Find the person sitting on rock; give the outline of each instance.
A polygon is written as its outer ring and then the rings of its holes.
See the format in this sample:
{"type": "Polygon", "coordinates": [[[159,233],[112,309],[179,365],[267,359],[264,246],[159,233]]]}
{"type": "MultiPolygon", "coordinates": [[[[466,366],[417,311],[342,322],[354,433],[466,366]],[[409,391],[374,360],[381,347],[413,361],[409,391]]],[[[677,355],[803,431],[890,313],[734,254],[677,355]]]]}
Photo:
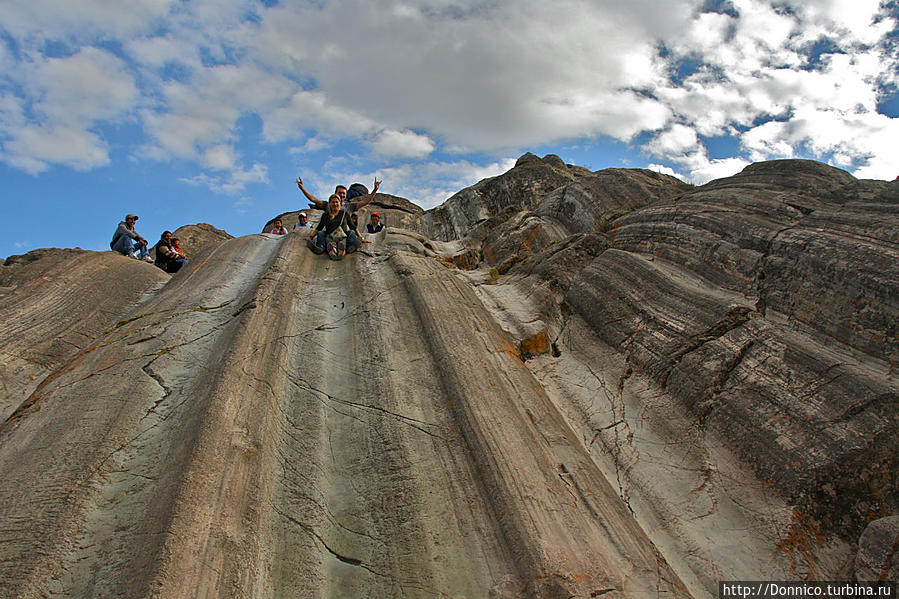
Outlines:
{"type": "Polygon", "coordinates": [[[354,213],[350,218],[351,220],[351,229],[348,235],[347,240],[346,253],[351,253],[361,249],[363,243],[370,243],[370,241],[364,239],[358,228],[358,215],[354,213]]]}
{"type": "Polygon", "coordinates": [[[366,233],[377,233],[384,229],[384,225],[380,221],[380,216],[378,212],[373,212],[370,216],[370,222],[366,226],[366,233]]]}
{"type": "Polygon", "coordinates": [[[304,212],[298,212],[298,222],[294,225],[294,229],[300,228],[303,229],[312,228],[312,224],[308,222],[308,215],[304,212]]]}
{"type": "Polygon", "coordinates": [[[341,209],[339,196],[333,194],[329,197],[328,208],[322,215],[318,225],[315,230],[315,238],[310,238],[308,243],[310,248],[316,253],[327,252],[330,258],[334,260],[340,260],[345,255],[348,242],[355,245],[355,232],[351,229],[352,225],[350,219],[345,211],[341,209]]]}
{"type": "Polygon", "coordinates": [[[181,247],[179,238],[175,237],[171,237],[170,259],[170,263],[168,272],[173,273],[177,272],[188,263],[188,261],[185,253],[181,247]]]}
{"type": "Polygon", "coordinates": [[[170,259],[167,255],[169,253],[171,244],[172,236],[173,235],[171,231],[166,230],[162,234],[160,239],[154,247],[155,253],[154,265],[167,272],[170,259]]]}
{"type": "Polygon", "coordinates": [[[116,230],[110,243],[110,248],[126,256],[140,259],[149,262],[154,261],[149,257],[148,243],[146,239],[136,232],[134,224],[139,218],[137,215],[127,214],[124,221],[120,222],[116,230]],[[135,253],[139,251],[139,256],[135,253]]]}
{"type": "Polygon", "coordinates": [[[283,225],[281,219],[275,219],[273,229],[269,232],[272,234],[279,235],[283,235],[287,234],[287,230],[283,225]]]}
{"type": "MultiPolygon", "coordinates": [[[[347,195],[347,188],[342,185],[338,185],[335,189],[335,195],[340,199],[343,209],[350,215],[372,202],[382,182],[375,177],[373,191],[364,195],[360,195],[345,202],[347,195]]],[[[301,191],[310,202],[310,208],[316,208],[325,211],[328,209],[327,203],[323,202],[310,193],[304,186],[301,178],[298,177],[296,181],[298,186],[301,191]]],[[[361,189],[366,189],[360,184],[355,184],[350,188],[361,189]]]]}
{"type": "Polygon", "coordinates": [[[156,265],[171,274],[178,272],[188,262],[185,254],[180,245],[180,241],[177,237],[173,237],[171,232],[165,231],[162,238],[155,246],[156,254],[156,265]]]}

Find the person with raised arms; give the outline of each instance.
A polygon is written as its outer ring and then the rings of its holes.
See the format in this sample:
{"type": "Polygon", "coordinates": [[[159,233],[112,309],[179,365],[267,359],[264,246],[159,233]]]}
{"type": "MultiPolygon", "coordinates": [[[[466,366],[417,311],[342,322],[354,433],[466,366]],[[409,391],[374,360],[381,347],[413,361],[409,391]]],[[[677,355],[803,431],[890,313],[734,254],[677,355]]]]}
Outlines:
{"type": "Polygon", "coordinates": [[[314,237],[309,238],[308,245],[313,252],[318,253],[327,252],[329,257],[333,260],[341,260],[346,252],[347,243],[351,241],[348,236],[352,233],[355,238],[355,232],[349,216],[341,207],[339,195],[333,194],[329,198],[327,209],[322,215],[318,225],[314,232],[314,237]]]}
{"type": "MultiPolygon", "coordinates": [[[[344,210],[350,215],[372,202],[379,189],[382,182],[374,178],[373,192],[364,194],[345,202],[347,195],[347,188],[342,185],[338,185],[335,189],[335,193],[340,201],[344,210]]],[[[328,207],[328,203],[322,201],[317,198],[306,189],[301,178],[297,177],[296,181],[299,189],[304,195],[310,203],[310,208],[316,208],[320,210],[327,211],[328,207]]],[[[357,185],[363,189],[365,188],[359,184],[354,184],[353,188],[357,185]]]]}

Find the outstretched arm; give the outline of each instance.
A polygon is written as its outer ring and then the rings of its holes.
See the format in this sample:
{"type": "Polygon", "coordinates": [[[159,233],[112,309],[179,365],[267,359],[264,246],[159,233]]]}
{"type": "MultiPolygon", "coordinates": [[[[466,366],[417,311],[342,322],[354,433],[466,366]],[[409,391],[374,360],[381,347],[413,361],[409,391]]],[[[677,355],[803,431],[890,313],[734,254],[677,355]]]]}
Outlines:
{"type": "Polygon", "coordinates": [[[372,202],[382,182],[375,178],[373,187],[373,191],[369,194],[360,198],[361,199],[356,200],[356,209],[362,208],[372,202]]]}
{"type": "Polygon", "coordinates": [[[298,187],[313,206],[324,211],[327,207],[327,203],[320,200],[310,193],[306,189],[303,184],[302,179],[298,177],[296,180],[298,187]]]}

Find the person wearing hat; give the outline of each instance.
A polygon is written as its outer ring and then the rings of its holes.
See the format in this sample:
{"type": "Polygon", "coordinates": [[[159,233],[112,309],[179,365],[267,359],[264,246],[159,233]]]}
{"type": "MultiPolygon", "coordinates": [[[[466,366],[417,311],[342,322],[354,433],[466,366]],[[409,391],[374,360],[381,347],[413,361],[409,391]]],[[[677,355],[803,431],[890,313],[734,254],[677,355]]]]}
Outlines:
{"type": "Polygon", "coordinates": [[[308,218],[306,212],[299,212],[298,217],[298,222],[294,225],[294,229],[301,228],[312,228],[312,224],[308,222],[308,218]]]}
{"type": "Polygon", "coordinates": [[[116,230],[110,243],[110,248],[113,250],[130,257],[138,258],[137,252],[139,252],[139,259],[149,262],[154,261],[149,255],[148,244],[147,240],[137,233],[134,226],[139,217],[137,215],[127,214],[124,221],[120,222],[116,230]]]}
{"type": "Polygon", "coordinates": [[[380,221],[380,216],[378,212],[373,212],[370,216],[370,222],[366,226],[366,233],[377,233],[384,229],[384,225],[380,221]]]}

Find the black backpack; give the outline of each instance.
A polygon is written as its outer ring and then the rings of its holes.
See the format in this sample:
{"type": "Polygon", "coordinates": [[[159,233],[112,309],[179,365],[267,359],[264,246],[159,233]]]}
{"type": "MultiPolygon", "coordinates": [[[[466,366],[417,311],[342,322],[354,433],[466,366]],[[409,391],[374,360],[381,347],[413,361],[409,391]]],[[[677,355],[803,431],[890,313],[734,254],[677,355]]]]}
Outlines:
{"type": "Polygon", "coordinates": [[[346,199],[351,200],[354,198],[364,196],[369,194],[367,187],[360,183],[354,183],[348,188],[346,199]]]}

